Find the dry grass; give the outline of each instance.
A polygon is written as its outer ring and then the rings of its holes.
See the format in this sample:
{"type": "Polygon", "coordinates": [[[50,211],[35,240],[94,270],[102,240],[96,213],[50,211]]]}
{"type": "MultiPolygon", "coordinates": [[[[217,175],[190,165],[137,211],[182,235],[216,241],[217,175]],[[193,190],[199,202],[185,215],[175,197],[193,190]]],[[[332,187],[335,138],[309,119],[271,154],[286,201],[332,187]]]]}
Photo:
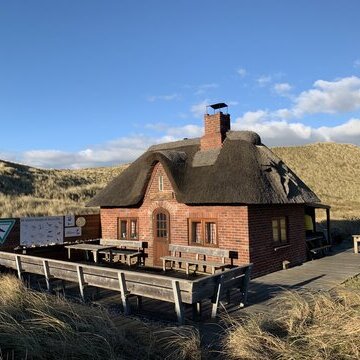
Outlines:
{"type": "Polygon", "coordinates": [[[275,311],[269,315],[260,314],[251,316],[246,320],[233,320],[224,343],[226,356],[230,359],[247,359],[308,360],[322,359],[327,360],[360,359],[360,292],[341,288],[332,292],[303,293],[293,292],[288,292],[284,295],[276,298],[274,303],[275,311]]]}
{"type": "Polygon", "coordinates": [[[350,278],[345,281],[343,285],[347,288],[353,289],[360,290],[360,274],[357,275],[357,276],[350,278]]]}
{"type": "MultiPolygon", "coordinates": [[[[98,308],[93,308],[74,303],[52,296],[27,290],[18,280],[11,276],[1,276],[0,281],[0,287],[2,291],[0,299],[0,347],[4,358],[10,354],[13,358],[42,359],[125,359],[136,358],[138,354],[137,344],[132,337],[139,341],[139,337],[135,332],[131,334],[122,333],[113,324],[106,312],[98,308]]],[[[146,336],[138,346],[147,348],[150,344],[146,343],[146,336]]]]}
{"type": "Polygon", "coordinates": [[[13,276],[1,275],[0,280],[1,293],[0,298],[0,359],[104,359],[109,360],[132,359],[173,359],[176,354],[176,359],[200,359],[200,344],[197,332],[187,327],[181,328],[164,328],[160,331],[152,325],[147,325],[139,320],[134,319],[130,327],[128,320],[117,315],[116,326],[109,316],[108,312],[98,307],[93,307],[68,301],[54,296],[29,290],[13,276]],[[159,338],[166,339],[160,342],[159,338]]]}
{"type": "Polygon", "coordinates": [[[85,203],[94,196],[96,192],[103,188],[112,178],[119,174],[125,169],[127,165],[112,167],[75,170],[51,170],[39,169],[8,162],[0,161],[0,217],[18,217],[25,216],[58,215],[69,213],[76,213],[78,214],[99,212],[97,208],[84,208],[85,203]]]}
{"type": "Polygon", "coordinates": [[[271,149],[313,190],[319,196],[323,203],[332,205],[332,217],[335,219],[348,219],[346,220],[360,219],[360,147],[355,145],[331,143],[318,143],[305,146],[291,147],[279,147],[271,149]]]}
{"type": "Polygon", "coordinates": [[[197,329],[191,326],[182,326],[184,327],[169,328],[157,332],[157,343],[160,349],[161,347],[167,355],[163,359],[169,360],[173,359],[200,360],[205,357],[205,351],[201,349],[200,333],[197,329]]]}

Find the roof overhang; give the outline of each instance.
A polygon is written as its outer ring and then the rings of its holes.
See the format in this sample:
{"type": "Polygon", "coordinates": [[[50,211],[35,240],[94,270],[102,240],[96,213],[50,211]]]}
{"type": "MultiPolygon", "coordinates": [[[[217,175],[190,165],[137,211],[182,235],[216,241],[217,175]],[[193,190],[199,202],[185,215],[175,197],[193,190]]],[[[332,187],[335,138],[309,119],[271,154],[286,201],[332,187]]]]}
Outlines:
{"type": "Polygon", "coordinates": [[[323,209],[330,209],[331,207],[332,206],[320,203],[306,203],[305,205],[309,207],[323,209]]]}

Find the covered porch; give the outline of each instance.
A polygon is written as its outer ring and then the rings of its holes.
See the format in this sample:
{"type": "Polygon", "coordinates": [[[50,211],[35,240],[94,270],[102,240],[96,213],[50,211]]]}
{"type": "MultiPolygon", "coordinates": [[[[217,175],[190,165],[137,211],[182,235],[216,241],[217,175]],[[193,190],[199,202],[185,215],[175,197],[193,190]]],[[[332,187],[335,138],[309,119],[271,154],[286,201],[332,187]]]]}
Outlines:
{"type": "Polygon", "coordinates": [[[331,206],[319,203],[308,203],[305,207],[305,235],[306,245],[308,252],[309,259],[313,259],[324,255],[331,250],[332,245],[331,230],[331,223],[330,212],[331,206]],[[317,215],[318,211],[325,211],[325,226],[320,226],[317,220],[317,215]]]}

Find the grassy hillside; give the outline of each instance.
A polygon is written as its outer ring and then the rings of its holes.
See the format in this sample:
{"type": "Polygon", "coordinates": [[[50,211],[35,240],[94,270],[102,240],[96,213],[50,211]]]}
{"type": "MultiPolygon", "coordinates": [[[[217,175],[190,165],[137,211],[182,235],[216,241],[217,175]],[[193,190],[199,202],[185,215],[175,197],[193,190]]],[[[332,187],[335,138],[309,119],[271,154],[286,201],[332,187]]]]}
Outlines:
{"type": "MultiPolygon", "coordinates": [[[[52,215],[68,213],[85,213],[98,212],[97,208],[84,208],[84,204],[99,190],[105,186],[112,178],[122,172],[127,165],[112,167],[75,170],[52,170],[38,169],[8,162],[0,161],[0,217],[39,215],[52,215]]],[[[360,219],[360,146],[330,143],[320,143],[298,147],[277,147],[272,150],[291,168],[315,191],[324,203],[332,205],[332,218],[337,219],[360,219]]]]}
{"type": "Polygon", "coordinates": [[[121,173],[126,166],[124,165],[114,167],[85,169],[77,170],[51,170],[39,169],[4,161],[0,161],[0,217],[12,217],[46,215],[58,215],[68,213],[89,213],[98,212],[98,208],[84,208],[85,203],[99,190],[105,186],[113,177],[121,173]]]}
{"type": "Polygon", "coordinates": [[[330,143],[318,143],[309,145],[296,147],[279,147],[271,149],[289,166],[320,198],[323,203],[332,205],[332,217],[336,219],[360,219],[360,147],[354,145],[330,143]]]}

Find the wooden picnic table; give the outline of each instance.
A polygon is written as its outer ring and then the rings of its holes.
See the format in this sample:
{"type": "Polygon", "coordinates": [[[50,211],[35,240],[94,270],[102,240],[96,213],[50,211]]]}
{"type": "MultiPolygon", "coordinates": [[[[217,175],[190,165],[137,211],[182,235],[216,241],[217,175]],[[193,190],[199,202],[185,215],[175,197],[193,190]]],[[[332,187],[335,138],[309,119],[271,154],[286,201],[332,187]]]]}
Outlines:
{"type": "Polygon", "coordinates": [[[71,250],[78,250],[85,251],[86,260],[88,261],[89,259],[89,252],[93,252],[94,262],[97,263],[98,261],[98,255],[99,251],[108,250],[114,249],[115,247],[114,246],[104,245],[95,244],[83,243],[79,243],[81,244],[76,244],[64,246],[68,249],[68,259],[72,258],[71,257],[71,250]]]}
{"type": "Polygon", "coordinates": [[[128,265],[131,266],[131,259],[135,257],[137,258],[137,265],[139,262],[139,258],[142,257],[143,253],[135,250],[129,249],[113,248],[109,248],[111,249],[102,250],[98,251],[101,253],[108,254],[109,256],[109,262],[111,263],[113,262],[113,258],[115,254],[120,256],[121,258],[123,255],[128,265]]]}

